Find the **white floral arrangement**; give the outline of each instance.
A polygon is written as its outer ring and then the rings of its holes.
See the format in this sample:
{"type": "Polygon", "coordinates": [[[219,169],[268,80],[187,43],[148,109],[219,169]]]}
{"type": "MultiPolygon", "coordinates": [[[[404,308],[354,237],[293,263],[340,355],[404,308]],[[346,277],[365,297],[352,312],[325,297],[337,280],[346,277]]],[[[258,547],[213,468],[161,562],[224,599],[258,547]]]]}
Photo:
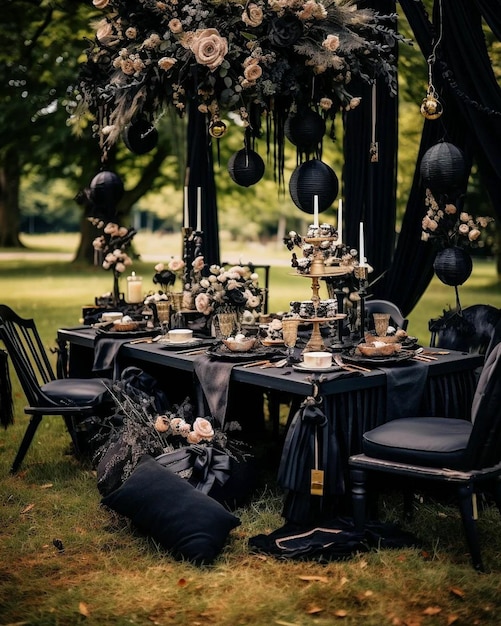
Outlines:
{"type": "Polygon", "coordinates": [[[112,222],[107,223],[98,218],[88,218],[91,223],[97,228],[103,230],[103,234],[95,238],[92,243],[95,254],[95,262],[100,265],[106,270],[110,270],[114,272],[115,276],[120,276],[133,262],[131,258],[126,251],[136,233],[135,229],[124,227],[112,222]]]}
{"type": "Polygon", "coordinates": [[[215,312],[222,312],[226,310],[238,310],[242,312],[246,311],[252,313],[254,317],[258,316],[263,304],[263,291],[259,286],[259,277],[249,265],[235,265],[226,269],[216,264],[209,266],[205,264],[203,257],[196,257],[193,262],[193,269],[191,277],[191,282],[185,285],[185,289],[190,290],[194,297],[196,310],[203,315],[209,315],[215,312]]]}

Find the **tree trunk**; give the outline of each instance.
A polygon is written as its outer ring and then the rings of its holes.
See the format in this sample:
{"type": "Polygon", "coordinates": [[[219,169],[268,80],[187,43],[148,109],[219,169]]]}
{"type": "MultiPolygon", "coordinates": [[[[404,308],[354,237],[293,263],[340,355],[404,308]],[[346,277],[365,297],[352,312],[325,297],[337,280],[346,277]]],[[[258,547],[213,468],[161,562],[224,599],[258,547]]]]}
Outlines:
{"type": "Polygon", "coordinates": [[[10,248],[19,247],[24,247],[19,238],[20,222],[19,194],[20,178],[20,171],[19,156],[16,148],[10,148],[6,151],[3,163],[0,163],[0,247],[10,248]]]}

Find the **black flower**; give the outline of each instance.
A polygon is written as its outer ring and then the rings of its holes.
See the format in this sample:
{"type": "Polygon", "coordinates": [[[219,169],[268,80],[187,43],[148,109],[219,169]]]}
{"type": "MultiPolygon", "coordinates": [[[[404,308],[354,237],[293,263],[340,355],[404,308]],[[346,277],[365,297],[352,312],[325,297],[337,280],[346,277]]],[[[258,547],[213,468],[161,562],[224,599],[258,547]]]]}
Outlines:
{"type": "Polygon", "coordinates": [[[270,23],[269,38],[271,44],[277,47],[283,48],[292,46],[300,39],[303,34],[303,24],[298,18],[293,15],[285,15],[274,20],[270,23]]]}

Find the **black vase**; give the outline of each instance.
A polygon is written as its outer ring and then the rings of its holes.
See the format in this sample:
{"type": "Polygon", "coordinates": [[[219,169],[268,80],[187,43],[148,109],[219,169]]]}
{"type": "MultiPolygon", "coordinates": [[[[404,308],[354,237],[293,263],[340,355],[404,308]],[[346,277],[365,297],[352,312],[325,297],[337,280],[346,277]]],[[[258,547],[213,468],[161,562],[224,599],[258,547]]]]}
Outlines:
{"type": "Polygon", "coordinates": [[[314,214],[314,195],[318,196],[318,207],[319,213],[327,210],[333,203],[338,193],[339,187],[338,179],[334,171],[325,163],[317,159],[312,159],[303,163],[296,168],[290,177],[289,188],[290,194],[295,205],[306,213],[314,214]]]}
{"type": "Polygon", "coordinates": [[[441,194],[451,198],[457,196],[464,191],[467,181],[467,176],[465,163],[463,154],[461,150],[452,144],[447,142],[441,142],[429,148],[423,156],[421,161],[420,170],[421,178],[424,185],[429,188],[437,199],[441,194]]]}
{"type": "Polygon", "coordinates": [[[244,148],[231,156],[228,162],[228,171],[233,181],[241,186],[248,187],[258,182],[264,174],[265,169],[265,165],[263,160],[258,153],[252,150],[244,148]]]}
{"type": "Polygon", "coordinates": [[[471,257],[464,249],[457,247],[450,247],[439,251],[436,255],[433,265],[434,270],[440,281],[449,286],[457,286],[461,285],[468,279],[471,274],[473,266],[471,257]]]}

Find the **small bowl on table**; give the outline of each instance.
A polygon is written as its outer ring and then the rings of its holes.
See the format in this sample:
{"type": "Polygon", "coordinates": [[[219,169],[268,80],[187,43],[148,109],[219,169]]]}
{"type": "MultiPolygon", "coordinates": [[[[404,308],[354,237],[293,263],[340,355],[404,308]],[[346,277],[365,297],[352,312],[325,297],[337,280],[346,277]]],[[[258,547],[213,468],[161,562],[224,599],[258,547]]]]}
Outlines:
{"type": "Polygon", "coordinates": [[[245,337],[244,339],[228,338],[222,340],[223,344],[232,352],[246,352],[251,350],[255,346],[257,339],[256,337],[245,337]]]}
{"type": "Polygon", "coordinates": [[[372,343],[364,343],[358,345],[356,351],[360,354],[366,357],[383,357],[391,356],[396,354],[400,351],[402,347],[400,343],[388,343],[376,341],[372,343]]]}

